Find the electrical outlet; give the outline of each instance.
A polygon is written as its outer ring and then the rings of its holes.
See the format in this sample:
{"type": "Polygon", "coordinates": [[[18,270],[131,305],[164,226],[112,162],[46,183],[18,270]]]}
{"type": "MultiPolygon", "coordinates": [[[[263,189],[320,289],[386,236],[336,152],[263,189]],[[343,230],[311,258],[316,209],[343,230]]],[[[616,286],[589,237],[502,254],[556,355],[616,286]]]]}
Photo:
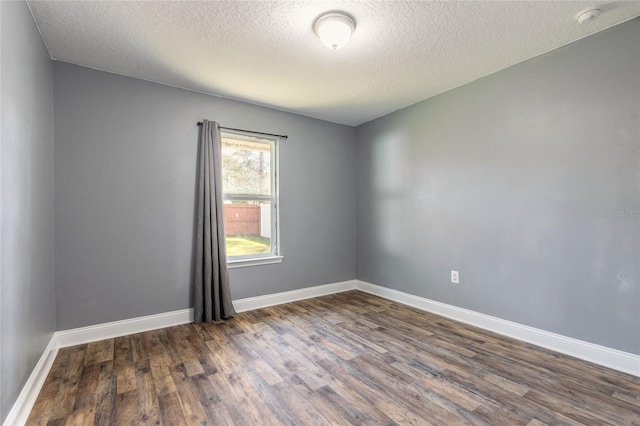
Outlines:
{"type": "Polygon", "coordinates": [[[459,272],[457,271],[453,271],[452,269],[451,274],[451,283],[459,283],[459,272]]]}

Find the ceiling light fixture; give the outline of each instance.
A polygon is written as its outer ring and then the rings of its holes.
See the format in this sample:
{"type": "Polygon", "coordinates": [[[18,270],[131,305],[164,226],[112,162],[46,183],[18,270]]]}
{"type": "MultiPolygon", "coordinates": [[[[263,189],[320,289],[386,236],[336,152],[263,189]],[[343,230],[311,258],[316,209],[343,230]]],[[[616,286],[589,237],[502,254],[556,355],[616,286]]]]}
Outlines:
{"type": "Polygon", "coordinates": [[[584,24],[593,21],[598,18],[601,12],[601,10],[596,8],[594,8],[590,9],[584,10],[578,13],[575,17],[576,21],[580,24],[584,24]]]}
{"type": "Polygon", "coordinates": [[[355,29],[356,24],[354,19],[346,13],[334,11],[325,13],[319,16],[315,21],[313,25],[314,30],[321,40],[328,48],[336,50],[346,45],[355,29]]]}

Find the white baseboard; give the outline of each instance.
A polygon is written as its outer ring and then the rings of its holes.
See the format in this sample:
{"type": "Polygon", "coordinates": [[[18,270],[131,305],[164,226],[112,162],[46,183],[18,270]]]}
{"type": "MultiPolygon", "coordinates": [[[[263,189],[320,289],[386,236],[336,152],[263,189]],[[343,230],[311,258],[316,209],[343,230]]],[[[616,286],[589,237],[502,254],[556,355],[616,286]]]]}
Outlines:
{"type": "Polygon", "coordinates": [[[26,422],[33,406],[57,355],[58,350],[55,333],[54,333],[35,367],[32,371],[16,400],[11,410],[8,414],[3,424],[5,426],[24,425],[26,422]]]}
{"type": "MultiPolygon", "coordinates": [[[[95,325],[56,332],[56,340],[59,348],[66,347],[148,331],[193,322],[193,309],[189,308],[170,312],[134,318],[95,325]]],[[[290,291],[260,296],[234,300],[233,305],[237,312],[244,312],[250,310],[326,295],[354,289],[356,288],[356,280],[347,281],[322,285],[290,291]]]]}
{"type": "Polygon", "coordinates": [[[78,345],[147,331],[162,328],[188,323],[193,321],[193,309],[183,309],[181,310],[117,321],[84,327],[61,331],[54,333],[57,339],[58,347],[60,348],[78,345]]]}
{"type": "Polygon", "coordinates": [[[360,290],[391,300],[465,323],[562,353],[636,376],[640,376],[640,356],[546,331],[439,302],[358,280],[355,287],[360,290]]]}
{"type": "Polygon", "coordinates": [[[356,280],[340,282],[311,287],[290,291],[236,300],[233,303],[234,307],[237,312],[242,312],[281,304],[322,296],[356,289],[356,280]]]}

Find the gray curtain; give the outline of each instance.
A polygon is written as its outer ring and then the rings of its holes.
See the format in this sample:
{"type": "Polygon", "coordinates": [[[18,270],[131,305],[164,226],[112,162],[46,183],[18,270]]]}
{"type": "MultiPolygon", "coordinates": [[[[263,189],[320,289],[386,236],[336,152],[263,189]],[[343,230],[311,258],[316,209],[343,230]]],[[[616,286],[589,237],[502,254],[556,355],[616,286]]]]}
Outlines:
{"type": "Polygon", "coordinates": [[[221,153],[221,138],[218,123],[204,119],[201,130],[198,197],[197,210],[196,255],[194,290],[194,323],[219,321],[235,314],[231,299],[227,266],[224,230],[224,208],[222,196],[221,153]]]}

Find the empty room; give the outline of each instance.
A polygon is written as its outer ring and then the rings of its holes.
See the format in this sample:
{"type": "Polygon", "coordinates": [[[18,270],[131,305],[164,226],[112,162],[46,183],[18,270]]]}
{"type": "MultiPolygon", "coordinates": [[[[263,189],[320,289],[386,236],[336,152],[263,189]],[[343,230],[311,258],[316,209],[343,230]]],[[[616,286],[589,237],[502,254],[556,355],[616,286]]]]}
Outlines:
{"type": "Polygon", "coordinates": [[[462,425],[640,425],[640,1],[0,1],[0,279],[0,422],[4,425],[462,425]]]}

